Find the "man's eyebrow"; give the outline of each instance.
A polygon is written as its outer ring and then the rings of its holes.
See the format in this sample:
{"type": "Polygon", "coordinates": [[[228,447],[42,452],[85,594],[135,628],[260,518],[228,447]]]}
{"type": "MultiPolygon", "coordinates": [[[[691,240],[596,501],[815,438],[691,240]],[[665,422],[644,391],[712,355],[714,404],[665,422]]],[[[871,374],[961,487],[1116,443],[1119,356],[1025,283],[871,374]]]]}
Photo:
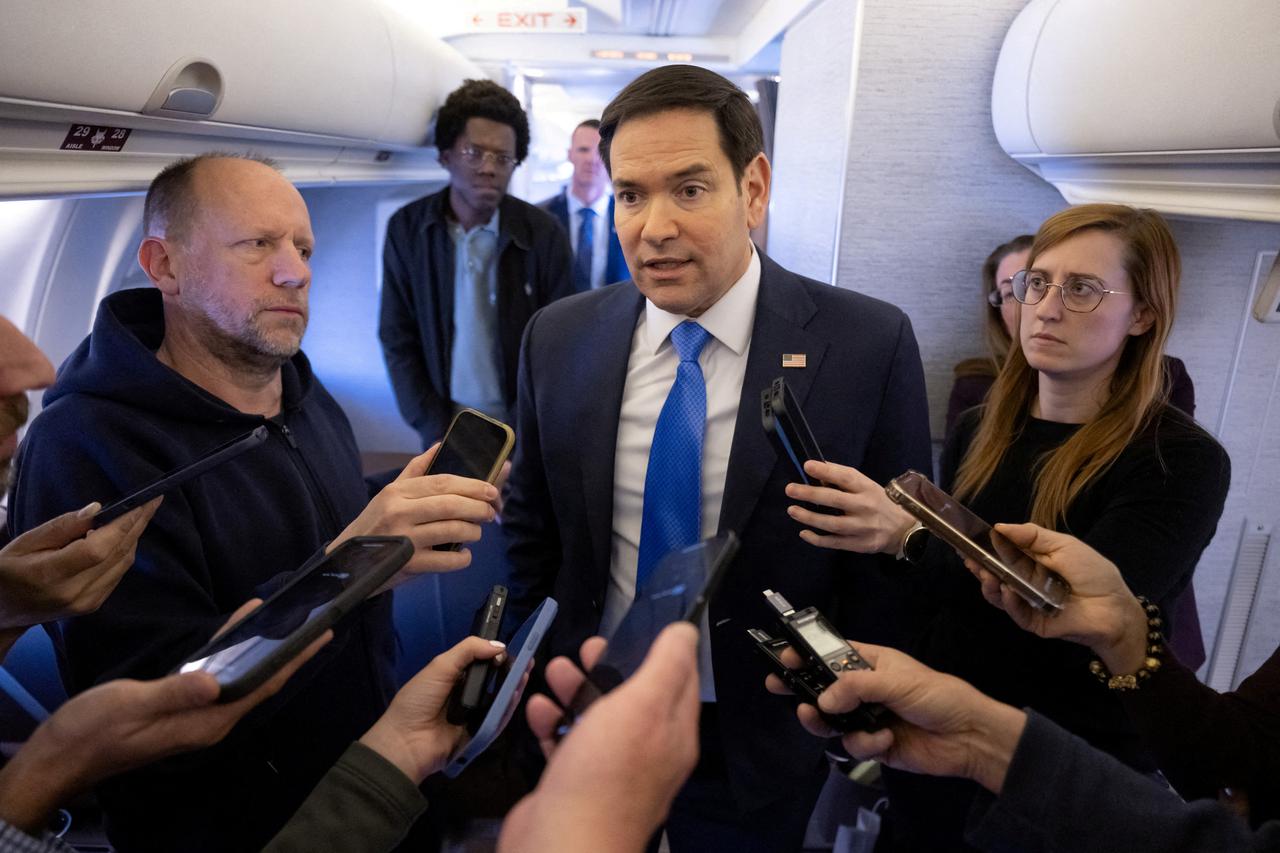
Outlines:
{"type": "MultiPolygon", "coordinates": [[[[710,177],[715,175],[715,169],[708,163],[696,163],[668,176],[668,184],[675,184],[694,177],[710,177]]],[[[636,181],[625,178],[618,178],[613,181],[615,191],[640,188],[640,184],[636,181]]]]}

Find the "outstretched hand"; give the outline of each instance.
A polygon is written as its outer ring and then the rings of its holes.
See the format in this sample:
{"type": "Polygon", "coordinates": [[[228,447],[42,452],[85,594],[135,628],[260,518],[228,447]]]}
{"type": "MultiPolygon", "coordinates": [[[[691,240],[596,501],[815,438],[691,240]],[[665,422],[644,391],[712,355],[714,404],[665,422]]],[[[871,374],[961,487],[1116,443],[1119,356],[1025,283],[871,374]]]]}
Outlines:
{"type": "Polygon", "coordinates": [[[1006,611],[1019,627],[1043,637],[1066,639],[1087,646],[1100,655],[1114,674],[1132,672],[1140,668],[1146,645],[1146,615],[1114,564],[1082,541],[1072,536],[1028,524],[996,524],[995,529],[1043,566],[1061,575],[1072,588],[1060,612],[1050,613],[1035,609],[993,575],[969,559],[964,564],[981,581],[983,597],[990,603],[1006,611]]]}

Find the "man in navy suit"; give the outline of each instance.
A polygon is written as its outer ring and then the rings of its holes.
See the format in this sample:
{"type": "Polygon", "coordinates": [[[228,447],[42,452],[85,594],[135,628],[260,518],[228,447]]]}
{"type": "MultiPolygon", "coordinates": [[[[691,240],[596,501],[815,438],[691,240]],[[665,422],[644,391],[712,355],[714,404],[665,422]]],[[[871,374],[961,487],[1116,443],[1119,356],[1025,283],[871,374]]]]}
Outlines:
{"type": "Polygon", "coordinates": [[[580,292],[597,288],[606,284],[626,280],[630,275],[618,238],[614,220],[614,205],[608,173],[599,152],[599,120],[587,119],[580,123],[573,132],[568,157],[574,168],[570,184],[557,194],[537,205],[556,217],[569,235],[574,258],[573,277],[575,290],[580,292]]]}
{"type": "MultiPolygon", "coordinates": [[[[760,391],[784,374],[827,458],[854,464],[882,483],[909,468],[928,470],[930,455],[923,373],[909,320],[894,306],[788,273],[752,245],[748,234],[766,215],[771,174],[759,121],[745,94],[718,74],[692,66],[670,66],[647,72],[625,88],[603,112],[600,149],[614,186],[618,234],[635,280],[568,297],[536,313],[525,330],[518,380],[517,449],[504,516],[513,567],[513,599],[528,604],[552,594],[561,605],[550,653],[574,654],[584,637],[614,630],[657,555],[722,530],[738,531],[743,546],[711,605],[701,648],[701,759],[673,807],[666,829],[673,850],[771,851],[797,849],[827,771],[821,743],[807,738],[789,701],[764,691],[765,662],[752,647],[745,629],[773,625],[762,591],[776,589],[798,606],[816,605],[848,635],[881,642],[903,642],[910,630],[905,571],[892,559],[816,549],[802,541],[783,488],[798,477],[788,458],[778,458],[761,426],[760,391]]],[[[618,732],[620,738],[646,737],[645,732],[618,732]]]]}

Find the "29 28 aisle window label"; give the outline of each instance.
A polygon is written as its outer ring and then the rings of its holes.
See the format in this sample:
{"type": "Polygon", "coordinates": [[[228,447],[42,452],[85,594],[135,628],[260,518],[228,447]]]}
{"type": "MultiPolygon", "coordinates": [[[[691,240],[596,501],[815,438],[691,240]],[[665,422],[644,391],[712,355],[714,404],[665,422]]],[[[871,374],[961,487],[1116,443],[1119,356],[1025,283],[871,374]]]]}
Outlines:
{"type": "Polygon", "coordinates": [[[68,134],[60,146],[62,150],[118,152],[122,150],[131,133],[131,128],[121,128],[75,124],[70,127],[68,134]]]}

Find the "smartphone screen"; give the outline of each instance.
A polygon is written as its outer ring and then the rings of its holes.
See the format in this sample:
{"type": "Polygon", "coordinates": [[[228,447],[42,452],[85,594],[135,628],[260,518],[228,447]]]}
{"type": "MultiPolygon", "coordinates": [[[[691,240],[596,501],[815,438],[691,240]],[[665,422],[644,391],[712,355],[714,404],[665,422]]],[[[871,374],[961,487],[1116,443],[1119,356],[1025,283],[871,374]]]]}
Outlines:
{"type": "Polygon", "coordinates": [[[344,543],[179,666],[179,672],[205,671],[214,676],[227,694],[242,695],[264,681],[362,599],[388,579],[412,556],[412,543],[405,537],[358,537],[344,543]]]}
{"type": "Polygon", "coordinates": [[[575,718],[600,696],[619,685],[639,668],[653,642],[664,627],[680,620],[700,623],[709,599],[714,593],[738,549],[738,539],[731,531],[664,556],[647,580],[608,643],[605,650],[570,703],[558,733],[562,737],[575,718]]]}
{"type": "Polygon", "coordinates": [[[994,573],[1029,603],[1040,609],[1061,609],[1071,589],[1062,577],[1037,563],[1006,538],[948,494],[935,486],[919,472],[909,471],[892,481],[887,491],[890,497],[916,516],[925,526],[965,556],[970,557],[994,573]]]}
{"type": "Polygon", "coordinates": [[[497,476],[513,445],[513,433],[509,426],[470,409],[464,409],[455,416],[427,473],[432,474],[447,473],[492,482],[497,476]]]}
{"type": "Polygon", "coordinates": [[[93,518],[92,526],[96,528],[108,523],[118,517],[238,456],[265,441],[268,436],[268,429],[264,425],[208,451],[194,461],[170,471],[133,493],[100,509],[93,518]]]}

